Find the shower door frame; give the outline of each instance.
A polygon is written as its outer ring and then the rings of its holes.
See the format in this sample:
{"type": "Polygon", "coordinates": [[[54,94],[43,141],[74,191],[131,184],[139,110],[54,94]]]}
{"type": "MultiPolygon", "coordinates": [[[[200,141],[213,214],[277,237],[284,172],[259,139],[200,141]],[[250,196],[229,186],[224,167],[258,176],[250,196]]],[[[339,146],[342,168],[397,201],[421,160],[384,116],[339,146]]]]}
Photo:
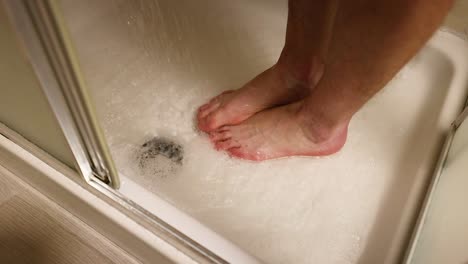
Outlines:
{"type": "Polygon", "coordinates": [[[86,182],[103,182],[115,189],[120,188],[120,181],[108,149],[97,121],[93,114],[93,108],[91,104],[73,52],[59,15],[55,1],[5,0],[4,2],[14,29],[22,46],[23,50],[31,64],[43,91],[55,115],[72,152],[74,156],[80,173],[86,182]]]}

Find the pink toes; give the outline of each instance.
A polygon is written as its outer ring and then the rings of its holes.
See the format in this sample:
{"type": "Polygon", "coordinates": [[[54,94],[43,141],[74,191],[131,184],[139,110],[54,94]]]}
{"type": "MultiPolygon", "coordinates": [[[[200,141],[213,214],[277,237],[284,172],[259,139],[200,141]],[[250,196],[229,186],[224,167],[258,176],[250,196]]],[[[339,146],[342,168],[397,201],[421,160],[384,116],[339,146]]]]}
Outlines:
{"type": "Polygon", "coordinates": [[[232,139],[232,133],[229,128],[230,127],[223,127],[214,132],[211,132],[209,136],[214,145],[216,150],[228,150],[232,148],[236,148],[240,147],[240,145],[236,140],[232,139]]]}
{"type": "Polygon", "coordinates": [[[198,128],[202,131],[206,132],[210,132],[215,130],[229,120],[226,120],[227,117],[225,115],[226,109],[222,106],[225,104],[226,100],[229,101],[225,96],[234,92],[233,90],[228,90],[211,99],[208,103],[201,106],[198,110],[197,116],[198,122],[198,128]]]}
{"type": "Polygon", "coordinates": [[[248,152],[245,148],[241,147],[241,144],[237,140],[233,138],[233,134],[232,127],[228,126],[224,126],[215,131],[210,133],[209,136],[214,145],[216,150],[226,151],[230,156],[246,160],[259,161],[265,159],[259,152],[253,153],[248,152]]]}
{"type": "Polygon", "coordinates": [[[198,126],[200,130],[208,133],[213,131],[220,127],[221,126],[220,122],[222,114],[220,111],[213,111],[206,116],[198,119],[198,126]]]}
{"type": "Polygon", "coordinates": [[[245,155],[240,148],[232,148],[227,151],[230,156],[239,158],[243,158],[245,155]]]}
{"type": "Polygon", "coordinates": [[[218,126],[217,116],[219,115],[218,111],[215,111],[220,107],[220,103],[218,101],[214,101],[216,102],[206,104],[200,107],[197,116],[198,123],[198,127],[201,131],[208,132],[215,130],[218,126]]]}
{"type": "Polygon", "coordinates": [[[198,113],[200,113],[205,112],[209,107],[210,105],[211,104],[207,103],[203,105],[200,107],[199,106],[198,113]]]}
{"type": "Polygon", "coordinates": [[[235,91],[233,90],[228,90],[223,92],[218,96],[229,94],[235,91]]]}
{"type": "Polygon", "coordinates": [[[228,140],[220,141],[215,142],[215,148],[218,150],[228,150],[233,148],[237,148],[241,146],[238,143],[231,139],[226,139],[228,140]]]}
{"type": "Polygon", "coordinates": [[[233,136],[232,135],[231,131],[219,131],[215,132],[214,132],[209,135],[210,138],[213,142],[227,140],[225,139],[229,139],[233,136]]]}
{"type": "Polygon", "coordinates": [[[198,127],[201,131],[208,132],[213,131],[220,126],[220,116],[222,116],[222,111],[219,111],[222,101],[223,101],[221,97],[226,94],[234,92],[232,91],[226,91],[212,99],[206,104],[202,105],[198,110],[197,116],[198,122],[198,127]]]}
{"type": "Polygon", "coordinates": [[[219,150],[227,150],[231,148],[235,148],[240,146],[236,141],[232,139],[232,133],[228,128],[224,127],[217,131],[210,133],[210,138],[211,140],[214,144],[216,149],[219,150]]]}
{"type": "Polygon", "coordinates": [[[199,108],[198,114],[198,118],[200,119],[204,118],[214,111],[215,110],[220,106],[220,103],[216,101],[215,102],[211,102],[204,105],[199,108]]]}

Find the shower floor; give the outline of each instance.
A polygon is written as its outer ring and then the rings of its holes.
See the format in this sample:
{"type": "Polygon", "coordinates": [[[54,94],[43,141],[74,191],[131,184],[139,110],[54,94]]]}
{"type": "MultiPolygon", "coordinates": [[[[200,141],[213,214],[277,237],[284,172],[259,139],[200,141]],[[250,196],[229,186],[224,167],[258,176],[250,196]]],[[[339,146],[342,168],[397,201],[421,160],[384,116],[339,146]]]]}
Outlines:
{"type": "Polygon", "coordinates": [[[162,198],[262,261],[269,263],[393,263],[400,255],[420,198],[431,172],[446,130],[461,108],[466,94],[468,66],[468,47],[462,40],[448,33],[439,32],[423,50],[376,96],[352,119],[347,143],[341,152],[330,157],[314,158],[295,157],[258,163],[237,160],[213,149],[206,136],[195,129],[194,117],[197,107],[224,90],[235,89],[274,63],[282,47],[286,21],[286,1],[226,1],[222,3],[214,0],[194,1],[125,1],[121,0],[85,1],[62,0],[62,7],[102,126],[118,169],[123,176],[122,191],[129,185],[137,185],[147,192],[162,198]],[[141,160],[142,144],[155,137],[162,137],[177,143],[184,149],[181,164],[162,157],[141,160]]]}

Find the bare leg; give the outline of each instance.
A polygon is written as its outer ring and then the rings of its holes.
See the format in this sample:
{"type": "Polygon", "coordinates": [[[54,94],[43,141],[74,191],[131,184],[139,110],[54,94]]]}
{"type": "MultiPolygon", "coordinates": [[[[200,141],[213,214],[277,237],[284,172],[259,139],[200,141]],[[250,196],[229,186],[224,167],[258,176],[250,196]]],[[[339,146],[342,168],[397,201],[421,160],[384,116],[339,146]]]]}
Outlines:
{"type": "Polygon", "coordinates": [[[258,112],[268,108],[293,102],[303,98],[318,81],[323,73],[323,60],[326,54],[331,34],[331,29],[338,0],[320,1],[316,4],[308,0],[291,0],[289,4],[288,25],[285,46],[277,64],[259,75],[238,90],[224,93],[214,98],[208,103],[200,107],[197,118],[200,130],[207,132],[212,131],[224,125],[238,124],[258,112]]]}
{"type": "Polygon", "coordinates": [[[227,150],[231,155],[246,159],[261,160],[296,155],[328,155],[340,150],[345,143],[348,125],[353,115],[396,74],[401,67],[422,47],[441,23],[453,4],[451,0],[436,0],[432,1],[416,0],[387,0],[383,1],[363,0],[359,1],[342,1],[337,15],[334,35],[331,45],[325,72],[319,83],[309,96],[300,102],[260,112],[237,126],[226,126],[211,135],[217,148],[227,150]]]}

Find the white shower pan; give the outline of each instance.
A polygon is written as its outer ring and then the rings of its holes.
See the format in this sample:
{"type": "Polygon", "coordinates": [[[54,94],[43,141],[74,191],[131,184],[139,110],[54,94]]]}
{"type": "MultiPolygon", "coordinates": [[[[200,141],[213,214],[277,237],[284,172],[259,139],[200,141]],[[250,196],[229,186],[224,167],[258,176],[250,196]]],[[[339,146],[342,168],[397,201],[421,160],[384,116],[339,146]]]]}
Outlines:
{"type": "MultiPolygon", "coordinates": [[[[200,134],[183,143],[187,152],[183,170],[173,175],[127,169],[127,177],[122,175],[121,193],[131,198],[204,245],[223,255],[223,249],[216,240],[208,241],[205,233],[187,223],[177,224],[179,219],[161,209],[159,196],[259,259],[268,263],[394,263],[401,257],[403,248],[409,236],[416,211],[430,176],[447,130],[464,105],[468,86],[468,44],[449,33],[439,32],[421,52],[405,67],[391,83],[356,115],[351,124],[348,141],[344,149],[334,156],[322,158],[291,158],[258,163],[236,161],[211,149],[207,140],[200,134]]],[[[122,143],[112,142],[112,134],[108,136],[111,149],[116,157],[128,158],[133,151],[119,147],[122,143]]],[[[117,166],[131,162],[131,160],[117,160],[117,166]]],[[[138,143],[127,142],[128,146],[136,147],[138,143]]],[[[163,124],[170,120],[158,120],[163,124]]]]}
{"type": "Polygon", "coordinates": [[[279,54],[283,40],[286,15],[284,2],[276,1],[265,11],[263,3],[241,5],[236,2],[222,5],[212,3],[213,12],[207,14],[204,8],[192,1],[176,4],[164,1],[159,5],[135,5],[132,10],[116,0],[107,6],[100,1],[62,1],[62,5],[77,52],[111,151],[121,176],[121,193],[229,262],[258,261],[269,263],[396,263],[401,257],[412,227],[413,222],[446,133],[451,123],[462,109],[468,94],[468,43],[449,32],[439,31],[402,71],[352,119],[347,143],[341,152],[330,157],[316,158],[295,157],[258,163],[235,160],[213,149],[205,135],[196,130],[193,118],[197,107],[216,94],[237,87],[273,63],[279,54]],[[142,143],[154,136],[169,137],[184,147],[183,165],[175,167],[163,160],[150,161],[150,166],[140,167],[136,155],[142,143]],[[247,29],[244,24],[223,23],[229,19],[253,24],[247,29]],[[262,21],[257,21],[259,12],[265,13],[262,21]],[[150,16],[150,12],[157,12],[158,16],[150,16]]]}

